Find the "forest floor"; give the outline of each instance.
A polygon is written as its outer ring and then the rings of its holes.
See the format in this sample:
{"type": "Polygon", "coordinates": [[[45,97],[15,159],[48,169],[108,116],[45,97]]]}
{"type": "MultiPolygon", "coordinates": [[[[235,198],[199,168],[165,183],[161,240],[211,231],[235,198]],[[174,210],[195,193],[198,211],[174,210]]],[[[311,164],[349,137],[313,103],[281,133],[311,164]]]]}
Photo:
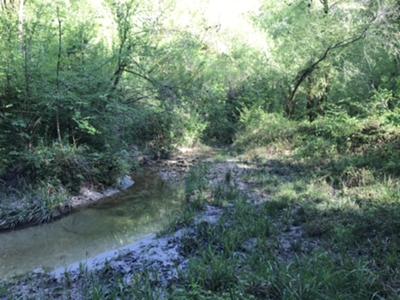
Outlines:
{"type": "Polygon", "coordinates": [[[209,159],[193,164],[191,168],[179,166],[188,162],[159,163],[161,176],[168,180],[176,180],[176,172],[181,173],[186,182],[187,209],[170,222],[170,226],[155,236],[147,237],[129,246],[105,261],[104,256],[96,258],[88,265],[74,264],[67,272],[61,269],[49,274],[39,270],[19,280],[0,283],[0,299],[189,299],[400,299],[399,252],[398,234],[400,210],[392,205],[400,194],[398,186],[390,180],[370,186],[347,188],[334,187],[323,179],[314,176],[315,165],[304,163],[287,156],[266,154],[264,150],[255,150],[236,156],[220,153],[209,159]]]}

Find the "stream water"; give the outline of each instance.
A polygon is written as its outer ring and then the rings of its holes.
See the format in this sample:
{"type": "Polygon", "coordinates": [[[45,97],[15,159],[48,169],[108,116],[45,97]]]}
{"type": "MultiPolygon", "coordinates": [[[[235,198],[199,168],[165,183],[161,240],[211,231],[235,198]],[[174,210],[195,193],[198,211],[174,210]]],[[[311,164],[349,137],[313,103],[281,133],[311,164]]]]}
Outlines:
{"type": "Polygon", "coordinates": [[[39,268],[48,271],[78,261],[83,261],[100,253],[127,245],[144,235],[158,231],[167,223],[168,219],[181,208],[184,199],[183,184],[171,183],[161,180],[154,170],[148,170],[131,177],[136,183],[123,192],[96,202],[69,215],[53,223],[4,233],[0,233],[0,278],[7,278],[24,274],[39,268]]]}

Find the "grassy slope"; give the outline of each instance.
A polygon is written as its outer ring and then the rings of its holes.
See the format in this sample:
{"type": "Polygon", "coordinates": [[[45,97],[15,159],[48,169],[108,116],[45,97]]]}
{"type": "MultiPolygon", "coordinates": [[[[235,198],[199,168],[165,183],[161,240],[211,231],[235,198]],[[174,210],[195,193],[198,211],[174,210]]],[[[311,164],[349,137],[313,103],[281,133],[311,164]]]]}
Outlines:
{"type": "Polygon", "coordinates": [[[348,119],[340,121],[326,120],[316,124],[288,122],[265,115],[261,120],[253,119],[238,137],[236,145],[247,171],[241,174],[241,181],[246,183],[245,190],[232,187],[223,193],[218,192],[221,188],[213,189],[214,200],[218,205],[228,200],[234,205],[225,210],[218,223],[214,224],[201,223],[195,226],[195,232],[184,239],[184,250],[191,257],[188,272],[182,274],[178,283],[172,290],[172,298],[245,299],[400,299],[400,257],[400,193],[398,173],[399,162],[398,145],[399,129],[380,125],[370,119],[363,123],[348,119]],[[250,196],[257,195],[257,202],[250,196]]]}
{"type": "Polygon", "coordinates": [[[230,191],[234,206],[225,210],[217,224],[199,223],[194,233],[184,239],[184,249],[191,258],[188,272],[182,275],[172,297],[176,299],[178,295],[183,299],[195,294],[201,298],[266,299],[373,299],[397,298],[399,294],[399,217],[400,210],[398,206],[399,190],[393,181],[377,182],[369,186],[336,190],[328,184],[306,174],[313,174],[312,170],[283,159],[261,163],[245,176],[245,180],[251,181],[252,190],[257,190],[262,202],[255,204],[240,192],[230,191]],[[369,195],[368,199],[362,195],[369,195]]]}

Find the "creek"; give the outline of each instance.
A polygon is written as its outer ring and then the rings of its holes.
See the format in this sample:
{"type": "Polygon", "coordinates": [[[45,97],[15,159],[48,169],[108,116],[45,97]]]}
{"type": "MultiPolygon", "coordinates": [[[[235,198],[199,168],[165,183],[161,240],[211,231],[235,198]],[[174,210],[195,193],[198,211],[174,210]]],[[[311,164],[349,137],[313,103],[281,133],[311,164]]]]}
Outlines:
{"type": "Polygon", "coordinates": [[[109,197],[104,198],[78,210],[63,218],[48,224],[12,231],[0,233],[0,278],[4,279],[25,274],[39,268],[48,271],[79,261],[84,261],[89,258],[104,252],[124,246],[147,234],[157,232],[167,224],[170,217],[177,213],[184,203],[184,191],[182,183],[171,183],[161,179],[156,170],[150,168],[132,176],[135,183],[125,191],[109,197]]]}

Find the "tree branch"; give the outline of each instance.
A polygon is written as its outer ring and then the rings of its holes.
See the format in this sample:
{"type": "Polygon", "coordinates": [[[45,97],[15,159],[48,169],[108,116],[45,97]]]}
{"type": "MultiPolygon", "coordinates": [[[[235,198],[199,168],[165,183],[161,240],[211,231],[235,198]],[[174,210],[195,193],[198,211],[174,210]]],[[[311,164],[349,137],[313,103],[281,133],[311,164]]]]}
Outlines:
{"type": "Polygon", "coordinates": [[[314,70],[318,65],[321,62],[326,59],[327,56],[330,51],[336,49],[345,47],[356,42],[361,39],[365,37],[366,33],[369,28],[369,25],[364,28],[364,29],[361,34],[354,38],[350,39],[348,39],[345,41],[340,42],[327,48],[321,57],[316,61],[301,74],[296,78],[298,78],[290,94],[290,96],[288,102],[287,113],[290,118],[291,112],[292,114],[293,103],[298,90],[298,89],[302,83],[314,70]]]}
{"type": "Polygon", "coordinates": [[[154,83],[152,79],[145,75],[143,75],[139,73],[132,70],[131,70],[124,68],[123,71],[124,71],[131,74],[135,75],[153,84],[154,86],[154,83]]]}
{"type": "Polygon", "coordinates": [[[134,98],[128,99],[125,101],[124,100],[124,104],[128,104],[137,102],[144,99],[149,98],[156,95],[158,93],[152,93],[154,94],[142,96],[134,98]]]}

